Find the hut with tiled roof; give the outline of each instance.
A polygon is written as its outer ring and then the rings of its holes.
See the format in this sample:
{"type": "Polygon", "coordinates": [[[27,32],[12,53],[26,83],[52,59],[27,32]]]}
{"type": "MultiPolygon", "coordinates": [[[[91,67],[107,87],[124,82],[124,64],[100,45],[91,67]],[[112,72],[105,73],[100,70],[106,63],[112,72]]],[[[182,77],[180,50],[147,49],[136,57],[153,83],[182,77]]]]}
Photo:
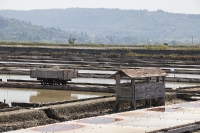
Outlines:
{"type": "Polygon", "coordinates": [[[132,109],[136,109],[136,101],[139,100],[145,100],[148,102],[149,106],[151,106],[153,98],[154,100],[156,99],[160,101],[157,101],[158,105],[164,105],[165,103],[165,82],[164,80],[167,73],[159,68],[143,68],[141,69],[123,69],[118,71],[114,74],[116,81],[116,109],[119,109],[119,101],[122,100],[126,100],[131,101],[131,107],[132,109]],[[121,78],[128,78],[130,82],[126,82],[124,83],[120,82],[121,80],[121,78]]]}

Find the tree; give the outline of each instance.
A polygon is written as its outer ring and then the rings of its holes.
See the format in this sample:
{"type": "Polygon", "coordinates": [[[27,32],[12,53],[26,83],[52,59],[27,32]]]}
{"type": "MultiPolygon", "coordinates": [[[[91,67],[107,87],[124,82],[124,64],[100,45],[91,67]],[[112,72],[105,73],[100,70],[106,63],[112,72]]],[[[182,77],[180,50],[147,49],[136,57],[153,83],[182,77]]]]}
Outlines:
{"type": "Polygon", "coordinates": [[[69,44],[74,44],[74,43],[76,39],[77,38],[69,38],[68,40],[69,44]]]}

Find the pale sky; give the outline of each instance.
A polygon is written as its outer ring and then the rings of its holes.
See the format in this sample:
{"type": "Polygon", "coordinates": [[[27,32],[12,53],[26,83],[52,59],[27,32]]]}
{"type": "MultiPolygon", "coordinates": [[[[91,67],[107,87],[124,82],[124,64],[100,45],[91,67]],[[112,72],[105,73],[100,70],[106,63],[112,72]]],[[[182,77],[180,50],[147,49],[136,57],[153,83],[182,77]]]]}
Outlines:
{"type": "Polygon", "coordinates": [[[1,9],[22,10],[43,9],[61,9],[73,7],[88,8],[111,8],[128,9],[132,9],[136,10],[145,9],[151,11],[161,10],[169,12],[177,13],[196,14],[200,14],[200,0],[0,0],[0,11],[1,9]]]}

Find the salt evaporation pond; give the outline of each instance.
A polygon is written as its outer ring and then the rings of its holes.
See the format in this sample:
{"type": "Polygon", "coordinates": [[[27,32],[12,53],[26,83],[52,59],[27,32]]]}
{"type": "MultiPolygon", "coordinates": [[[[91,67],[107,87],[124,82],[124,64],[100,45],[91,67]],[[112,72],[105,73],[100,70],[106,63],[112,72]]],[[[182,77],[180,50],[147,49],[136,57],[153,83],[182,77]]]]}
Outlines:
{"type": "Polygon", "coordinates": [[[0,101],[4,101],[5,98],[7,104],[11,105],[11,102],[15,102],[36,103],[45,103],[58,101],[71,100],[82,99],[96,97],[108,95],[111,95],[108,93],[90,92],[74,91],[60,90],[34,89],[13,88],[12,88],[2,87],[0,89],[0,101]]]}
{"type": "MultiPolygon", "coordinates": [[[[12,88],[1,87],[0,90],[0,101],[2,101],[6,98],[6,102],[10,104],[12,102],[28,102],[26,103],[33,102],[37,102],[42,103],[59,101],[68,100],[78,99],[96,97],[106,95],[111,95],[107,93],[89,92],[74,91],[58,90],[50,90],[32,89],[12,88]]],[[[105,84],[112,85],[116,84],[114,79],[94,78],[74,78],[76,79],[72,79],[71,83],[82,83],[101,84],[105,84]]],[[[37,80],[34,78],[30,78],[30,76],[28,75],[18,75],[4,74],[0,74],[0,78],[3,82],[7,82],[7,79],[31,80],[37,80]]],[[[180,87],[199,86],[200,84],[200,83],[193,83],[173,82],[166,82],[166,88],[171,88],[175,89],[180,87]]],[[[117,71],[111,71],[91,70],[79,70],[79,73],[87,73],[104,74],[108,74],[112,75],[117,71]]],[[[191,78],[200,78],[200,76],[199,75],[191,74],[171,74],[171,73],[167,76],[170,77],[191,78]]],[[[121,80],[121,82],[129,82],[129,80],[121,80]]]]}

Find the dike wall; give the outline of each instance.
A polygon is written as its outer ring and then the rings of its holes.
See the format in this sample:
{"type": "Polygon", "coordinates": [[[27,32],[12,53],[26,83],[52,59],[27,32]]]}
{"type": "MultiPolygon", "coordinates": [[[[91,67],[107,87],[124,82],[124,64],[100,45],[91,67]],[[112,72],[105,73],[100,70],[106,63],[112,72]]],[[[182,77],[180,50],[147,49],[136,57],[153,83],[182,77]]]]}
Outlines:
{"type": "MultiPolygon", "coordinates": [[[[110,97],[91,98],[87,100],[76,100],[78,101],[68,103],[49,106],[39,108],[23,109],[13,111],[5,112],[0,112],[0,132],[4,132],[9,131],[38,126],[43,125],[71,120],[79,119],[84,118],[96,116],[107,114],[115,113],[115,97],[114,96],[110,97]]],[[[183,102],[183,101],[178,99],[176,95],[177,94],[167,94],[166,97],[166,104],[171,104],[183,102]]],[[[120,106],[120,111],[128,110],[130,107],[130,102],[121,101],[120,106]]],[[[144,101],[138,101],[137,104],[137,108],[139,108],[144,105],[144,101]]]]}
{"type": "Polygon", "coordinates": [[[43,110],[35,110],[19,109],[21,110],[17,110],[8,112],[1,112],[0,115],[0,132],[3,132],[15,130],[25,128],[32,127],[40,125],[44,125],[53,123],[60,122],[57,120],[48,118],[48,117],[43,110]]]}
{"type": "Polygon", "coordinates": [[[4,132],[9,131],[38,126],[43,125],[65,121],[84,118],[89,117],[95,116],[102,115],[115,112],[114,111],[115,101],[115,97],[101,98],[95,98],[87,100],[78,100],[75,102],[68,103],[51,106],[43,107],[39,108],[21,109],[13,111],[4,112],[0,112],[0,132],[4,132]]]}
{"type": "Polygon", "coordinates": [[[6,51],[11,53],[20,52],[28,52],[26,53],[34,52],[47,53],[58,52],[62,52],[79,53],[94,54],[98,54],[98,55],[102,53],[112,53],[124,55],[128,53],[128,52],[132,52],[140,54],[152,54],[150,55],[156,54],[171,55],[169,54],[187,55],[199,55],[200,53],[200,51],[196,50],[154,50],[136,49],[131,50],[129,49],[122,49],[124,48],[118,49],[98,49],[99,48],[95,49],[77,48],[48,48],[30,47],[19,47],[21,46],[16,47],[0,46],[0,51],[6,51]]]}

